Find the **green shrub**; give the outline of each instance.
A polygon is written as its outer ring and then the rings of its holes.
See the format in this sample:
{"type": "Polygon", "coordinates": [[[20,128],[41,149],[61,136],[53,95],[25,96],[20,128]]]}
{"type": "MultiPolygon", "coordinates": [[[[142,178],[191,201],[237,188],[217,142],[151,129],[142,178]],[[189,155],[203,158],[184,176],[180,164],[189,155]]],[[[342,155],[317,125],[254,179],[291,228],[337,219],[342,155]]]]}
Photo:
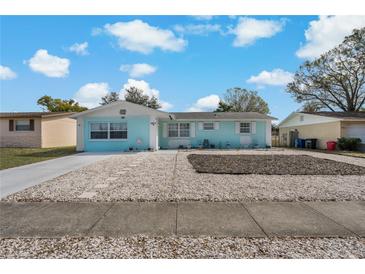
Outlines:
{"type": "Polygon", "coordinates": [[[357,146],[361,143],[361,139],[359,138],[348,138],[342,137],[338,139],[338,144],[337,142],[338,147],[342,150],[348,150],[353,151],[351,150],[356,150],[357,146]]]}

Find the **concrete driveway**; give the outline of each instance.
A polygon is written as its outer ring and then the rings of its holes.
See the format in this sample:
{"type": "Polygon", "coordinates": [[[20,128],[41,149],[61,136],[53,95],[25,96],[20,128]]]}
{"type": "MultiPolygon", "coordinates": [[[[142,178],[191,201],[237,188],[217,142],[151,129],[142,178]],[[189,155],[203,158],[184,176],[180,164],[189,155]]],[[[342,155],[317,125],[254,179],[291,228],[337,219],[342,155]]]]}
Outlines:
{"type": "Polygon", "coordinates": [[[41,183],[82,167],[107,158],[120,153],[89,153],[85,152],[68,156],[36,163],[8,169],[0,171],[0,198],[2,198],[24,189],[41,183]]]}

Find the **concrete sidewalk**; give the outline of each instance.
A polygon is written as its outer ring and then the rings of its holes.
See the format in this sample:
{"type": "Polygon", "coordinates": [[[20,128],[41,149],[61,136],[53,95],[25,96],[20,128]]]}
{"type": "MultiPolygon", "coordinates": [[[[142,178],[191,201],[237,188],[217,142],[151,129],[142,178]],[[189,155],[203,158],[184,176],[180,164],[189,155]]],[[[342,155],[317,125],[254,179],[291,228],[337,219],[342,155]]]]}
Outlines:
{"type": "Polygon", "coordinates": [[[24,189],[41,183],[82,167],[107,158],[118,153],[80,153],[72,155],[27,165],[6,169],[0,171],[0,198],[2,198],[24,189]]]}
{"type": "Polygon", "coordinates": [[[66,236],[126,236],[139,234],[156,235],[189,235],[194,236],[205,235],[222,237],[227,236],[254,237],[288,236],[309,237],[337,237],[356,236],[365,237],[365,201],[350,201],[346,202],[257,202],[248,203],[228,202],[131,202],[109,203],[53,203],[49,202],[35,203],[0,203],[0,237],[6,238],[25,237],[33,237],[50,238],[66,236]]]}

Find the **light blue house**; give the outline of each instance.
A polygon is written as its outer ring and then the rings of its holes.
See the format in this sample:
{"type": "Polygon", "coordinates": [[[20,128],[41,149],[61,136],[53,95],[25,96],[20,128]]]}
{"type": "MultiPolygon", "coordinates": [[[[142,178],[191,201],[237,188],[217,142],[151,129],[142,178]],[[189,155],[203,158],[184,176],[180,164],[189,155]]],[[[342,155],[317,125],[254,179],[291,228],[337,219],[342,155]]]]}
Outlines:
{"type": "Polygon", "coordinates": [[[271,147],[271,123],[275,118],[255,112],[192,112],[170,113],[161,111],[124,101],[119,101],[75,114],[71,117],[77,120],[77,151],[114,151],[149,150],[187,148],[260,148],[271,147]]]}

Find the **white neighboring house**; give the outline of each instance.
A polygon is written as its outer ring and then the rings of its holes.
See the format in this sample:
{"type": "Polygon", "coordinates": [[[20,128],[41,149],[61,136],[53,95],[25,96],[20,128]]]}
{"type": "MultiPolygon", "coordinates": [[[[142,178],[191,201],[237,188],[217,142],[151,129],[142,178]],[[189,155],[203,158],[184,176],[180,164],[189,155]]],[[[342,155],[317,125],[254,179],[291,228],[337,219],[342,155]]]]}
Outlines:
{"type": "Polygon", "coordinates": [[[362,142],[360,146],[360,150],[365,151],[365,112],[318,112],[314,113],[304,112],[293,112],[279,124],[280,144],[284,146],[293,146],[295,137],[304,139],[309,138],[313,138],[317,139],[317,148],[326,149],[326,141],[337,141],[338,138],[343,137],[361,138],[362,142]]]}

